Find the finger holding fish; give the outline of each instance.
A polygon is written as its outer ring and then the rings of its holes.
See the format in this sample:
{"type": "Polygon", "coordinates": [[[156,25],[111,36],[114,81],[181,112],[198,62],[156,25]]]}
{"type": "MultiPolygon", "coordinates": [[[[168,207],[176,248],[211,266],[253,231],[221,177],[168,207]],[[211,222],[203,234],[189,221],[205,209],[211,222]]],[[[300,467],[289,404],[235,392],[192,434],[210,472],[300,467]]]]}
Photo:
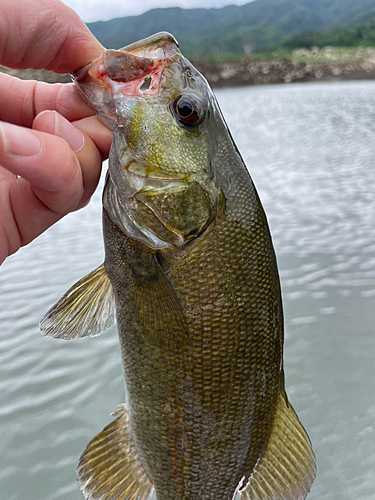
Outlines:
{"type": "Polygon", "coordinates": [[[101,172],[102,159],[107,153],[111,139],[108,129],[95,118],[88,123],[80,123],[81,131],[58,113],[51,111],[46,111],[35,118],[32,130],[4,122],[0,124],[1,135],[0,140],[0,162],[4,179],[1,184],[2,214],[5,219],[2,230],[0,261],[31,241],[66,214],[87,204],[95,189],[101,172]],[[93,135],[101,149],[102,155],[94,142],[85,131],[86,130],[93,135]]]}
{"type": "Polygon", "coordinates": [[[59,83],[53,84],[31,80],[22,80],[13,76],[4,73],[0,73],[0,84],[2,91],[0,98],[1,105],[0,110],[0,120],[31,128],[34,120],[37,115],[46,110],[55,110],[71,122],[90,116],[95,116],[93,110],[81,99],[77,90],[74,85],[69,83],[63,84],[59,83]]]}
{"type": "Polygon", "coordinates": [[[82,176],[83,192],[82,196],[75,210],[83,207],[88,203],[97,186],[101,172],[102,161],[108,157],[109,150],[112,139],[112,132],[95,117],[90,117],[77,121],[70,122],[58,113],[54,111],[45,111],[37,115],[33,123],[33,129],[51,134],[57,137],[61,137],[67,142],[74,153],[78,161],[82,176]]]}
{"type": "MultiPolygon", "coordinates": [[[[68,212],[86,204],[92,193],[99,175],[101,159],[106,158],[111,140],[106,130],[93,115],[92,109],[80,98],[76,88],[71,84],[49,84],[33,81],[22,81],[12,76],[0,73],[0,118],[2,129],[0,140],[1,196],[1,217],[0,262],[36,237],[68,212]],[[39,113],[48,110],[56,110],[55,121],[61,124],[64,133],[55,133],[55,126],[47,122],[47,116],[36,118],[39,113]],[[93,116],[95,124],[91,121],[86,123],[80,120],[93,116]],[[77,128],[67,122],[77,122],[77,128]],[[93,141],[89,138],[92,131],[93,141]]],[[[21,1],[1,0],[0,5],[0,64],[10,68],[25,69],[43,69],[60,73],[72,72],[99,56],[104,49],[73,10],[57,0],[25,0],[21,1]]]]}
{"type": "Polygon", "coordinates": [[[39,69],[43,68],[58,73],[63,73],[75,71],[103,52],[104,48],[92,34],[87,27],[75,12],[58,0],[24,0],[20,1],[8,0],[2,0],[0,4],[0,63],[8,67],[21,69],[28,68],[39,69]]]}

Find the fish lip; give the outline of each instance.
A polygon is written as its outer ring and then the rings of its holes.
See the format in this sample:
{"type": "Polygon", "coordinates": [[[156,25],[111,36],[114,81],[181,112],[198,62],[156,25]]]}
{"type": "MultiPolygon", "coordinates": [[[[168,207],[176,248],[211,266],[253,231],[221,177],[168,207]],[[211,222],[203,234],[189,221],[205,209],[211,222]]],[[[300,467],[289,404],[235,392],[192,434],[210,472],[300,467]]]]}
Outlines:
{"type": "Polygon", "coordinates": [[[116,88],[123,97],[159,96],[161,89],[161,79],[165,68],[169,66],[173,61],[181,57],[178,44],[174,37],[166,32],[161,32],[127,46],[119,50],[108,50],[89,64],[73,73],[73,78],[83,96],[89,92],[83,87],[88,87],[93,83],[107,89],[111,95],[116,88]],[[145,90],[141,87],[149,77],[150,83],[145,90]]]}
{"type": "Polygon", "coordinates": [[[106,82],[108,79],[114,82],[125,83],[129,82],[133,80],[143,78],[149,74],[157,64],[157,59],[145,58],[134,55],[121,51],[107,50],[99,57],[87,65],[73,73],[74,81],[79,84],[83,84],[92,79],[98,81],[106,82]]]}
{"type": "Polygon", "coordinates": [[[179,49],[179,45],[176,39],[169,32],[160,32],[126,46],[119,51],[139,56],[156,59],[169,59],[177,54],[181,54],[179,49]]]}
{"type": "MultiPolygon", "coordinates": [[[[115,75],[115,67],[111,67],[109,61],[110,57],[117,57],[122,63],[127,62],[129,67],[129,72],[135,69],[140,69],[145,74],[142,76],[147,76],[147,68],[152,69],[157,61],[168,60],[177,55],[181,55],[177,41],[169,32],[160,32],[151,36],[128,45],[118,50],[107,50],[100,56],[87,65],[79,69],[71,75],[77,83],[82,82],[88,75],[95,78],[107,75],[113,80],[125,80],[115,75]]],[[[126,78],[126,82],[136,78],[141,78],[136,74],[130,75],[126,78]]]]}

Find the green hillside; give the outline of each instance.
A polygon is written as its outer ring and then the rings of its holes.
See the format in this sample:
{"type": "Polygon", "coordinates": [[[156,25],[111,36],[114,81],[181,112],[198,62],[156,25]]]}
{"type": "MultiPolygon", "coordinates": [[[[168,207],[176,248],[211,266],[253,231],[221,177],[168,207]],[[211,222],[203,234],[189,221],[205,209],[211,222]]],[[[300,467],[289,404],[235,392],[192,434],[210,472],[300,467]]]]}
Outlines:
{"type": "MultiPolygon", "coordinates": [[[[371,30],[361,26],[375,20],[375,0],[257,0],[242,6],[229,6],[219,9],[184,9],[178,8],[154,9],[141,15],[88,24],[91,31],[108,48],[119,48],[137,40],[159,31],[168,31],[174,34],[179,41],[183,54],[194,60],[209,60],[238,59],[251,53],[258,52],[277,47],[291,49],[301,43],[320,46],[323,40],[338,40],[340,46],[359,44],[358,37],[362,35],[362,40],[372,40],[371,30]],[[312,43],[316,38],[321,41],[312,43]]],[[[337,43],[326,42],[324,45],[337,43]]]]}
{"type": "Polygon", "coordinates": [[[320,32],[312,32],[300,34],[286,39],[280,45],[285,48],[291,50],[297,48],[306,48],[317,47],[321,48],[326,46],[345,47],[364,47],[375,46],[375,21],[355,28],[341,28],[320,32]]]}

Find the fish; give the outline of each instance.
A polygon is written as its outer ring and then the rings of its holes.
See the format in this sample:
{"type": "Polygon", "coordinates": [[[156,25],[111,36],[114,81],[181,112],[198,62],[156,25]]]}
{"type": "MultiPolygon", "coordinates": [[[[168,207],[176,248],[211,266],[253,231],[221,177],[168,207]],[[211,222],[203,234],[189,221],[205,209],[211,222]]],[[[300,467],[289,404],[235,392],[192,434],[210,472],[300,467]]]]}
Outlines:
{"type": "Polygon", "coordinates": [[[236,146],[215,97],[206,80],[181,53],[174,36],[163,31],[118,50],[109,50],[74,74],[74,82],[84,100],[95,109],[100,120],[114,131],[103,198],[104,263],[76,283],[41,319],[42,334],[65,340],[100,334],[117,321],[126,389],[126,402],[114,412],[114,420],[88,444],[78,463],[77,476],[85,500],[148,500],[155,490],[157,500],[232,500],[238,493],[243,500],[302,500],[308,495],[317,471],[311,442],[286,395],[283,364],[283,312],[278,268],[267,219],[251,177],[236,146]]]}

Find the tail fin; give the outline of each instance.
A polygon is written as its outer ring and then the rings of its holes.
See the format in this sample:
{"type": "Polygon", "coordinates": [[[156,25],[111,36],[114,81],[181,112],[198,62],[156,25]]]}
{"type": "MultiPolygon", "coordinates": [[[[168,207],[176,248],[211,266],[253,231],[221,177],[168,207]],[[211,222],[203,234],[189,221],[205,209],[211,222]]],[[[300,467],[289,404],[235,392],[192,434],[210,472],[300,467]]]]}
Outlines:
{"type": "Polygon", "coordinates": [[[248,484],[240,493],[243,500],[303,500],[309,492],[316,475],[315,457],[311,447],[310,439],[299,420],[293,408],[288,401],[284,390],[280,396],[274,426],[266,449],[261,459],[256,467],[248,484]]]}

